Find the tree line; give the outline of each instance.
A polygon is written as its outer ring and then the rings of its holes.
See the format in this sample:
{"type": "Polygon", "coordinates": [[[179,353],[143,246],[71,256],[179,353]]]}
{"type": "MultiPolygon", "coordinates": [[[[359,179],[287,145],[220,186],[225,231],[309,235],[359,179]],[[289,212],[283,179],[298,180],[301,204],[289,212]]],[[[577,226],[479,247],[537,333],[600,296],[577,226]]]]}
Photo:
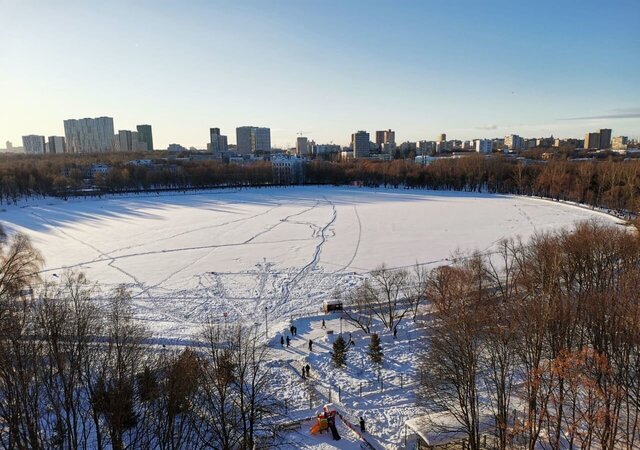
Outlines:
{"type": "MultiPolygon", "coordinates": [[[[553,160],[545,162],[497,156],[488,157],[473,155],[460,158],[442,158],[431,164],[423,166],[410,160],[336,162],[315,160],[305,164],[304,183],[317,184],[379,186],[529,195],[576,202],[626,213],[637,211],[640,185],[640,161],[634,160],[577,161],[553,160]]],[[[34,196],[48,196],[97,195],[109,193],[149,191],[155,190],[274,185],[274,174],[270,163],[230,164],[208,160],[201,161],[186,159],[160,159],[156,153],[113,153],[96,155],[46,155],[36,158],[25,156],[4,156],[0,161],[0,202],[7,203],[34,196]],[[91,164],[108,164],[109,172],[90,175],[91,164]],[[130,164],[135,159],[151,159],[152,165],[130,164]]]]}
{"type": "MultiPolygon", "coordinates": [[[[433,411],[445,412],[466,434],[470,450],[480,449],[482,433],[496,434],[499,449],[516,448],[598,448],[606,450],[637,448],[640,442],[640,308],[637,287],[640,283],[640,240],[636,232],[588,221],[571,231],[539,233],[526,243],[516,239],[504,240],[492,255],[477,254],[456,261],[453,265],[435,269],[428,276],[424,294],[429,298],[431,320],[428,342],[421,359],[421,397],[423,404],[433,411]]],[[[449,428],[435,419],[431,427],[449,428]]]]}
{"type": "Polygon", "coordinates": [[[267,348],[255,328],[238,325],[224,325],[211,321],[205,325],[199,338],[200,347],[172,351],[150,343],[148,330],[133,318],[131,295],[123,286],[117,287],[103,300],[97,301],[96,286],[79,273],[66,273],[59,282],[40,284],[34,293],[42,258],[24,235],[16,234],[10,237],[0,232],[0,449],[46,449],[162,449],[253,449],[261,436],[271,435],[280,402],[274,398],[270,384],[271,376],[267,361],[267,348]]]}

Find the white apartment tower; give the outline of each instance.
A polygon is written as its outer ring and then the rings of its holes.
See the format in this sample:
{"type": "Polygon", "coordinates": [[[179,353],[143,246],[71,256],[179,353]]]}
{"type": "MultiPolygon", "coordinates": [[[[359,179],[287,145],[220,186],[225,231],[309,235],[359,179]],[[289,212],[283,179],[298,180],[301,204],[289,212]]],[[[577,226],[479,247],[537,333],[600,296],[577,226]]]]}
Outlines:
{"type": "Polygon", "coordinates": [[[113,151],[114,132],[113,119],[109,117],[101,117],[97,118],[71,119],[64,121],[64,125],[67,151],[71,153],[89,153],[108,152],[113,151]]]}
{"type": "Polygon", "coordinates": [[[475,148],[476,152],[483,154],[490,154],[492,151],[492,141],[488,139],[479,139],[475,141],[475,148]]]}
{"type": "Polygon", "coordinates": [[[45,137],[38,135],[28,135],[22,137],[23,146],[26,154],[44,154],[46,148],[45,141],[45,137]]]}
{"type": "Polygon", "coordinates": [[[65,137],[59,136],[49,136],[48,141],[49,153],[55,154],[59,154],[66,153],[65,137]]]}

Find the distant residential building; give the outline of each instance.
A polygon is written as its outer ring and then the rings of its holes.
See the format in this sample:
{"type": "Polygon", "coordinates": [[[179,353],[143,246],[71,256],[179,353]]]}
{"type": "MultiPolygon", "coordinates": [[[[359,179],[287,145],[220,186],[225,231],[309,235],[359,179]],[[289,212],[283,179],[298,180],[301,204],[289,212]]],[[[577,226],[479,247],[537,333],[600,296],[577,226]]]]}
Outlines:
{"type": "Polygon", "coordinates": [[[434,141],[430,141],[422,140],[417,143],[417,152],[422,155],[432,154],[435,150],[435,143],[434,141]]]}
{"type": "Polygon", "coordinates": [[[68,152],[73,153],[85,153],[108,152],[114,150],[114,132],[113,119],[110,117],[100,117],[98,118],[70,119],[64,121],[64,125],[66,144],[68,152]]]}
{"type": "Polygon", "coordinates": [[[138,133],[138,141],[145,144],[145,151],[153,151],[154,149],[152,131],[151,125],[144,124],[142,125],[137,125],[136,129],[138,133]]]}
{"type": "Polygon", "coordinates": [[[436,142],[446,142],[446,133],[443,133],[439,134],[436,140],[436,142]]]}
{"type": "Polygon", "coordinates": [[[337,144],[319,144],[314,146],[314,153],[317,155],[329,154],[334,153],[340,153],[341,151],[341,146],[337,144]]]}
{"type": "Polygon", "coordinates": [[[403,152],[417,151],[417,142],[405,141],[400,146],[400,150],[403,152]]]}
{"type": "Polygon", "coordinates": [[[179,144],[173,143],[168,146],[167,151],[170,153],[178,153],[182,152],[187,151],[187,149],[179,144]]]}
{"type": "Polygon", "coordinates": [[[48,153],[59,154],[66,153],[66,149],[65,138],[61,136],[48,136],[48,153]]]}
{"type": "Polygon", "coordinates": [[[611,148],[611,144],[612,130],[610,129],[600,129],[599,132],[600,139],[599,142],[599,149],[609,149],[611,148]]]}
{"type": "Polygon", "coordinates": [[[45,137],[38,135],[28,135],[22,137],[22,140],[25,153],[30,154],[44,154],[46,149],[45,142],[45,137]]]}
{"type": "Polygon", "coordinates": [[[297,138],[296,143],[296,155],[302,157],[308,156],[310,153],[309,142],[307,137],[303,137],[301,136],[297,138]]]}
{"type": "Polygon", "coordinates": [[[301,184],[304,180],[304,160],[300,158],[286,155],[279,155],[271,159],[273,174],[273,184],[301,184]]]}
{"type": "Polygon", "coordinates": [[[271,149],[270,128],[250,126],[244,126],[236,128],[237,153],[241,155],[246,155],[260,153],[269,153],[271,149]]]}
{"type": "Polygon", "coordinates": [[[93,177],[98,174],[100,174],[104,175],[108,173],[110,169],[108,165],[100,163],[95,163],[97,164],[92,164],[88,172],[89,177],[93,177]]]}
{"type": "Polygon", "coordinates": [[[11,151],[13,149],[13,145],[11,141],[7,140],[6,143],[6,149],[7,151],[11,151]]]}
{"type": "Polygon", "coordinates": [[[475,141],[475,151],[482,154],[490,154],[492,151],[493,144],[491,140],[487,139],[479,139],[475,141]]]}
{"type": "Polygon", "coordinates": [[[627,136],[616,136],[618,137],[613,137],[612,142],[611,148],[614,150],[626,150],[628,146],[628,140],[627,136]]]}
{"type": "Polygon", "coordinates": [[[584,148],[587,149],[599,149],[600,147],[600,133],[596,132],[592,132],[590,133],[586,133],[585,135],[584,144],[584,148]]]}
{"type": "Polygon", "coordinates": [[[370,142],[369,133],[361,130],[356,133],[352,133],[351,148],[353,152],[353,157],[357,159],[360,158],[365,158],[369,157],[370,153],[370,142]]]}
{"type": "Polygon", "coordinates": [[[396,145],[395,136],[395,132],[390,129],[386,130],[376,131],[376,147],[380,150],[388,152],[394,149],[396,145]]]}
{"type": "Polygon", "coordinates": [[[513,135],[505,136],[504,141],[504,145],[510,150],[520,150],[524,149],[525,146],[525,142],[523,138],[518,135],[512,134],[513,135]]]}
{"type": "Polygon", "coordinates": [[[119,130],[117,135],[114,136],[115,143],[114,147],[116,151],[127,152],[140,151],[144,151],[148,149],[147,144],[139,141],[139,135],[137,131],[123,130],[119,130]]]}
{"type": "Polygon", "coordinates": [[[210,128],[210,141],[207,145],[207,150],[213,154],[216,159],[221,159],[227,155],[229,150],[228,147],[227,135],[221,135],[219,128],[210,128]]]}

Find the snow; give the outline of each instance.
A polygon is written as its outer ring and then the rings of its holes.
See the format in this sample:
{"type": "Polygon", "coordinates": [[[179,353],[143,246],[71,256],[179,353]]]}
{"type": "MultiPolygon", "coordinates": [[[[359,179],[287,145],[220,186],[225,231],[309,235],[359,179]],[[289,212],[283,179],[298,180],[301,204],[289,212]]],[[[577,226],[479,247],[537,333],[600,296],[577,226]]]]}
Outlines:
{"type": "Polygon", "coordinates": [[[0,214],[0,219],[10,230],[27,232],[46,259],[45,277],[57,275],[66,268],[82,270],[93,280],[108,288],[124,282],[131,289],[139,319],[144,320],[158,337],[187,340],[197,333],[204,319],[210,315],[221,320],[238,320],[263,323],[267,306],[267,320],[279,325],[289,318],[316,312],[335,289],[347,289],[360,283],[367,273],[383,262],[391,267],[410,266],[418,262],[430,266],[444,264],[454,251],[489,251],[500,239],[518,235],[526,238],[535,232],[564,227],[594,217],[615,221],[607,215],[574,206],[530,198],[469,193],[395,189],[375,189],[344,187],[291,187],[241,190],[216,190],[193,194],[113,196],[105,199],[42,199],[5,207],[0,214]]]}
{"type": "MultiPolygon", "coordinates": [[[[416,405],[418,355],[425,342],[421,322],[402,321],[396,339],[377,322],[371,330],[380,334],[385,359],[381,369],[373,367],[365,353],[370,337],[340,318],[340,313],[320,314],[323,301],[331,298],[334,290],[356,286],[383,261],[390,267],[403,267],[421,263],[430,268],[447,263],[453,252],[491,251],[502,238],[520,236],[525,239],[537,232],[572,226],[575,222],[595,218],[612,223],[621,223],[608,215],[581,207],[533,198],[468,193],[333,187],[299,187],[237,190],[217,190],[194,194],[115,196],[105,199],[41,199],[3,208],[0,219],[9,230],[27,233],[46,258],[45,279],[57,276],[66,268],[81,270],[107,289],[124,282],[133,294],[137,318],[148,325],[156,338],[170,344],[189,344],[209,316],[222,321],[238,320],[269,329],[271,351],[269,363],[273,386],[286,408],[284,418],[288,422],[312,417],[321,405],[332,402],[344,417],[356,425],[361,415],[367,420],[366,439],[376,448],[404,448],[408,420],[426,416],[427,411],[416,405]],[[333,340],[341,331],[356,342],[348,351],[346,368],[336,370],[330,356],[333,340]],[[281,348],[280,339],[292,323],[299,329],[289,348],[281,348]],[[303,365],[311,365],[311,377],[303,380],[300,373],[303,365]],[[308,349],[309,339],[314,341],[313,352],[308,349]]],[[[308,421],[283,435],[283,448],[326,449],[361,449],[360,437],[338,420],[341,441],[332,441],[330,434],[312,436],[309,432],[312,422],[308,421]]],[[[431,439],[439,440],[432,430],[421,426],[431,439]]]]}

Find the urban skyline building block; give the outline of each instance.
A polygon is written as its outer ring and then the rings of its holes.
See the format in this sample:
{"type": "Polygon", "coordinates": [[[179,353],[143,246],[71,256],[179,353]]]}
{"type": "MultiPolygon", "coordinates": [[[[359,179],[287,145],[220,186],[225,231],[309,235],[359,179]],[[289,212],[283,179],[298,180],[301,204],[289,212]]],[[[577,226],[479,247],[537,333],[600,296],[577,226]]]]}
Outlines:
{"type": "Polygon", "coordinates": [[[600,134],[597,132],[589,132],[585,134],[584,144],[584,148],[587,149],[598,149],[600,146],[600,134]]]}
{"type": "Polygon", "coordinates": [[[73,153],[92,153],[109,152],[114,150],[114,131],[113,118],[109,117],[99,117],[97,118],[72,119],[64,120],[64,125],[66,144],[68,152],[73,153]]]}
{"type": "Polygon", "coordinates": [[[600,129],[599,132],[599,149],[609,149],[611,148],[611,144],[612,130],[610,129],[600,129]]]}
{"type": "Polygon", "coordinates": [[[310,155],[308,138],[301,136],[297,138],[296,143],[296,152],[297,156],[301,157],[305,157],[310,155]]]}
{"type": "Polygon", "coordinates": [[[446,142],[446,133],[443,133],[439,134],[436,140],[436,142],[446,142]]]}
{"type": "Polygon", "coordinates": [[[370,156],[370,140],[369,133],[361,130],[356,133],[352,133],[352,141],[351,146],[353,153],[353,158],[366,158],[370,156]]]}
{"type": "Polygon", "coordinates": [[[223,158],[226,153],[228,153],[228,143],[226,135],[220,135],[220,128],[210,128],[210,141],[207,145],[207,150],[212,153],[215,157],[219,159],[223,158]]]}
{"type": "Polygon", "coordinates": [[[23,146],[25,154],[44,154],[46,151],[45,137],[38,135],[28,135],[22,137],[23,146]]]}
{"type": "Polygon", "coordinates": [[[492,152],[493,144],[491,140],[489,139],[480,139],[475,141],[475,151],[482,154],[489,154],[492,152]]]}
{"type": "Polygon", "coordinates": [[[138,134],[138,140],[146,145],[146,151],[154,151],[153,140],[152,129],[151,125],[145,124],[137,125],[136,127],[138,134]]]}
{"type": "Polygon", "coordinates": [[[523,150],[525,147],[525,140],[519,135],[512,134],[504,137],[504,145],[510,150],[523,150]]]}
{"type": "Polygon", "coordinates": [[[66,153],[66,147],[65,138],[61,136],[48,136],[48,152],[54,154],[59,154],[66,153]]]}
{"type": "Polygon", "coordinates": [[[271,145],[270,128],[250,126],[236,127],[236,150],[239,155],[247,155],[259,153],[269,153],[271,150],[271,145]]]}

